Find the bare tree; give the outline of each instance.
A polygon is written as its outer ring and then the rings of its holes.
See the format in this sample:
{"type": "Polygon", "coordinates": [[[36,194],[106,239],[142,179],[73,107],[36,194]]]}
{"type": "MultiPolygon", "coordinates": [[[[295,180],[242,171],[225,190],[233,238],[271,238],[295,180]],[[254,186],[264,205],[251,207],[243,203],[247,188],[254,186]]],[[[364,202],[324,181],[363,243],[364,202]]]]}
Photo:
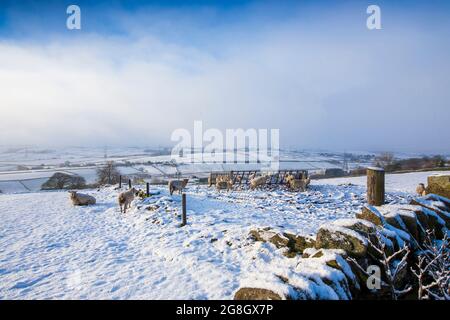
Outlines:
{"type": "Polygon", "coordinates": [[[386,169],[387,168],[393,165],[394,161],[394,155],[391,153],[389,152],[385,152],[379,155],[380,156],[375,157],[374,162],[376,166],[381,167],[386,169]]]}
{"type": "Polygon", "coordinates": [[[445,167],[446,162],[446,158],[445,157],[440,155],[437,155],[433,157],[432,156],[431,160],[433,163],[435,167],[445,167]]]}
{"type": "Polygon", "coordinates": [[[101,167],[97,169],[98,183],[101,184],[115,184],[119,182],[120,177],[120,173],[117,168],[116,164],[112,161],[108,161],[105,166],[101,167]]]}
{"type": "MultiPolygon", "coordinates": [[[[376,261],[376,265],[380,266],[381,275],[379,281],[383,292],[387,291],[392,299],[396,300],[408,292],[412,289],[410,285],[406,285],[402,288],[399,288],[400,279],[400,275],[407,270],[407,261],[410,251],[409,247],[405,244],[404,247],[388,256],[387,254],[386,245],[378,230],[374,235],[374,239],[369,236],[368,243],[373,250],[373,254],[369,254],[374,261],[376,261]]],[[[374,275],[369,274],[353,257],[346,258],[351,262],[364,274],[368,277],[373,277],[374,275]]]]}
{"type": "Polygon", "coordinates": [[[411,268],[413,273],[417,277],[419,286],[418,291],[418,299],[450,300],[450,252],[448,234],[446,233],[442,241],[436,241],[434,234],[428,230],[424,242],[422,246],[416,266],[416,270],[411,268]]]}
{"type": "Polygon", "coordinates": [[[84,178],[80,176],[72,174],[69,174],[61,172],[55,172],[41,187],[42,190],[65,189],[78,189],[82,188],[86,186],[86,182],[84,178]]]}

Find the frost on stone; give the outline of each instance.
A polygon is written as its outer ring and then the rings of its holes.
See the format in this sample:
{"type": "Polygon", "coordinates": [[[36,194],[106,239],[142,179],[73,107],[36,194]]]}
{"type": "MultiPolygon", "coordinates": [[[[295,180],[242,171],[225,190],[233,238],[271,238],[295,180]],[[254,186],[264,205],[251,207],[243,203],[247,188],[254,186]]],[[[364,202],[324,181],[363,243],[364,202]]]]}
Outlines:
{"type": "Polygon", "coordinates": [[[335,249],[341,249],[345,251],[350,255],[355,256],[363,256],[366,254],[367,248],[368,243],[366,238],[359,233],[353,230],[343,227],[331,224],[325,225],[320,228],[317,234],[316,243],[316,248],[335,249]]]}
{"type": "Polygon", "coordinates": [[[368,233],[372,233],[376,231],[376,225],[373,223],[366,220],[354,218],[352,219],[340,219],[333,222],[332,221],[332,225],[343,227],[358,232],[368,233]]]}

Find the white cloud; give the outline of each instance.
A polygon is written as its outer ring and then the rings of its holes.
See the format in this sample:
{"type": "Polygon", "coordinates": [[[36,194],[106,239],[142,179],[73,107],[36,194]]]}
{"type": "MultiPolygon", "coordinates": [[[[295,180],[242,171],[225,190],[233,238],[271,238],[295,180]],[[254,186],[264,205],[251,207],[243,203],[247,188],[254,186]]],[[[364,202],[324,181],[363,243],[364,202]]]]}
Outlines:
{"type": "Polygon", "coordinates": [[[88,34],[71,40],[67,37],[37,42],[7,40],[0,42],[0,123],[1,131],[0,144],[27,144],[128,145],[169,143],[171,131],[180,127],[191,129],[194,120],[204,120],[206,127],[231,128],[281,128],[281,145],[341,149],[380,149],[426,151],[447,151],[444,141],[450,138],[448,101],[450,97],[445,84],[449,83],[448,45],[443,45],[439,28],[416,29],[402,25],[402,20],[381,31],[368,31],[363,20],[360,25],[345,22],[348,17],[323,15],[327,18],[314,21],[290,20],[266,26],[260,30],[254,26],[234,37],[225,26],[212,31],[192,29],[202,41],[200,46],[184,41],[173,41],[139,29],[139,22],[129,25],[128,36],[111,36],[88,34]],[[210,44],[205,44],[205,38],[211,38],[210,44]]]}

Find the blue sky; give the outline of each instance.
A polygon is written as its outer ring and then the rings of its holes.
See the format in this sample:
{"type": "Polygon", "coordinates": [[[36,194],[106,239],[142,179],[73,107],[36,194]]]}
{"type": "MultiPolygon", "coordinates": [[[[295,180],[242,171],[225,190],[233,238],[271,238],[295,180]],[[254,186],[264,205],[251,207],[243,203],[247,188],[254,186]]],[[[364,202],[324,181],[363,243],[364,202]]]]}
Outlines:
{"type": "Polygon", "coordinates": [[[203,120],[205,127],[224,128],[280,128],[281,145],[308,148],[409,151],[420,152],[450,152],[445,141],[450,140],[450,95],[447,89],[450,79],[450,9],[447,1],[271,1],[2,1],[0,5],[0,84],[5,93],[0,97],[2,134],[0,144],[54,144],[125,145],[131,140],[133,145],[169,144],[171,132],[178,128],[192,129],[193,120],[203,120]],[[82,30],[67,31],[65,9],[70,4],[79,4],[82,14],[82,30]],[[367,30],[366,25],[368,4],[379,4],[382,15],[382,30],[367,30]]]}
{"type": "MultiPolygon", "coordinates": [[[[418,24],[425,23],[432,23],[436,17],[444,19],[448,18],[450,5],[447,1],[419,1],[409,0],[398,1],[322,1],[318,0],[276,1],[222,0],[170,0],[162,1],[140,0],[100,0],[96,1],[88,0],[69,1],[55,0],[1,0],[0,5],[0,29],[3,37],[12,37],[21,38],[42,36],[47,38],[65,34],[65,10],[69,4],[78,4],[83,10],[83,33],[98,33],[105,34],[126,33],[128,30],[118,18],[124,15],[131,16],[145,12],[148,18],[162,19],[181,18],[180,22],[197,20],[197,26],[208,27],[229,26],[247,24],[260,26],[269,23],[283,22],[287,19],[296,19],[300,16],[305,19],[315,20],[321,17],[313,13],[329,11],[335,11],[336,16],[341,15],[343,19],[351,15],[365,17],[365,8],[372,3],[389,9],[387,18],[394,18],[398,14],[399,16],[412,15],[418,24]],[[348,14],[341,14],[344,10],[348,14]]],[[[152,26],[151,21],[147,20],[145,26],[152,26]]]]}

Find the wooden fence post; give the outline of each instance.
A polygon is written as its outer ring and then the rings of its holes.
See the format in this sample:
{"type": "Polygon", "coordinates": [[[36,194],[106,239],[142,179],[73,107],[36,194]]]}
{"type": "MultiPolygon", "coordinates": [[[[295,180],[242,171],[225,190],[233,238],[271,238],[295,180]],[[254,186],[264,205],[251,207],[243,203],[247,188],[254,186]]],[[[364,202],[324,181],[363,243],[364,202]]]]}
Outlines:
{"type": "Polygon", "coordinates": [[[122,177],[120,174],[119,179],[119,189],[123,188],[122,187],[122,177]]]}
{"type": "Polygon", "coordinates": [[[187,222],[186,211],[186,195],[184,192],[182,195],[182,222],[181,226],[185,226],[187,222]]]}
{"type": "Polygon", "coordinates": [[[147,182],[146,185],[146,196],[149,197],[150,195],[149,186],[149,182],[147,182]]]}
{"type": "Polygon", "coordinates": [[[373,167],[369,167],[367,170],[367,200],[369,205],[373,205],[378,206],[383,205],[385,201],[385,173],[384,169],[380,168],[373,167]]]}
{"type": "Polygon", "coordinates": [[[132,187],[131,179],[129,179],[128,182],[129,189],[133,188],[132,187]]]}

